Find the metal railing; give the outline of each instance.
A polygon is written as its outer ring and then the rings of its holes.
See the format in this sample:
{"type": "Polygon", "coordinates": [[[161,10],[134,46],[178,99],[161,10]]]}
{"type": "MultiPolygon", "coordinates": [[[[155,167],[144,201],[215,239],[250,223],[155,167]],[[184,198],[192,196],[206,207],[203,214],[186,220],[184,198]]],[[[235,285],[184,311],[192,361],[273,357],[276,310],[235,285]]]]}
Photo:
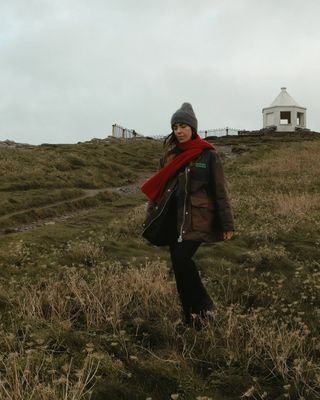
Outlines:
{"type": "Polygon", "coordinates": [[[205,138],[209,136],[221,136],[238,135],[239,129],[238,129],[227,127],[223,128],[219,128],[203,130],[200,130],[198,133],[200,137],[205,138]]]}
{"type": "MultiPolygon", "coordinates": [[[[219,128],[203,130],[198,131],[199,137],[205,138],[211,136],[221,136],[238,135],[241,130],[228,127],[223,128],[219,128]]],[[[123,138],[125,139],[137,137],[144,137],[144,135],[138,134],[134,129],[130,129],[124,128],[117,124],[112,124],[112,136],[116,138],[123,138]]],[[[149,136],[155,139],[164,139],[166,135],[151,135],[149,136]]]]}
{"type": "Polygon", "coordinates": [[[116,124],[113,124],[112,127],[112,136],[116,138],[125,138],[125,139],[137,137],[142,137],[142,135],[138,134],[134,129],[130,129],[124,128],[116,124]]]}

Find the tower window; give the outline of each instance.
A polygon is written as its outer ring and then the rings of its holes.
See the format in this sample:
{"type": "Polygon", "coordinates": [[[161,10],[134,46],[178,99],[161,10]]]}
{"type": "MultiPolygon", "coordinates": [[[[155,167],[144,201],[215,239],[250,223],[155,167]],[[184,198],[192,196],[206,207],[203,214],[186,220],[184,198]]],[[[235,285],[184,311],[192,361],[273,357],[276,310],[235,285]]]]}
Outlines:
{"type": "Polygon", "coordinates": [[[298,112],[297,115],[297,125],[299,126],[303,126],[304,124],[304,113],[298,112]]]}
{"type": "Polygon", "coordinates": [[[280,114],[280,124],[285,125],[287,125],[291,124],[291,112],[289,111],[281,111],[280,114]]]}

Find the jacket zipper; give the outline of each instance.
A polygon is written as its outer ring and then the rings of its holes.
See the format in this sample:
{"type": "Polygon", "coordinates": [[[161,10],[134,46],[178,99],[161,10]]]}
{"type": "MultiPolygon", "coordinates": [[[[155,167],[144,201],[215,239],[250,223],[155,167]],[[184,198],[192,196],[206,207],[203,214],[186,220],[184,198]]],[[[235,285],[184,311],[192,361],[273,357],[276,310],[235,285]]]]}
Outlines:
{"type": "Polygon", "coordinates": [[[183,217],[182,222],[180,230],[180,235],[178,239],[179,244],[181,241],[182,243],[182,238],[183,228],[185,221],[186,209],[187,191],[187,177],[188,177],[187,173],[188,167],[186,167],[185,170],[185,195],[184,200],[183,217]]]}
{"type": "Polygon", "coordinates": [[[160,212],[155,218],[151,220],[149,224],[145,227],[144,228],[143,232],[158,218],[160,217],[162,213],[165,208],[165,207],[172,195],[173,192],[175,192],[171,190],[171,192],[162,208],[162,210],[160,212]]]}

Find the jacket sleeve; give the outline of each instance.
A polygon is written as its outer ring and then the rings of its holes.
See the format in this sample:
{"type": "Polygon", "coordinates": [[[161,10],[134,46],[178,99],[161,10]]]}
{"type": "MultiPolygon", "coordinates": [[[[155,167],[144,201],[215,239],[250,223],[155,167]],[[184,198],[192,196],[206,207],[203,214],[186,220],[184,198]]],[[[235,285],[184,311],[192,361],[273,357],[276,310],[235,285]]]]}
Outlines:
{"type": "Polygon", "coordinates": [[[210,151],[211,155],[210,162],[210,167],[211,179],[213,187],[213,192],[216,206],[222,229],[225,232],[234,230],[234,220],[233,213],[231,207],[230,200],[226,184],[222,162],[217,152],[215,151],[210,151]]]}

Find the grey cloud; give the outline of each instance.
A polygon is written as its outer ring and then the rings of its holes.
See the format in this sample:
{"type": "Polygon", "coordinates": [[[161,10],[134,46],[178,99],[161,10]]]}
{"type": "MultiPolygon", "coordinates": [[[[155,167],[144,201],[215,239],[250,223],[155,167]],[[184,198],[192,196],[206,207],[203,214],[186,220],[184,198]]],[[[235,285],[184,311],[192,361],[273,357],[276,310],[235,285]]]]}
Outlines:
{"type": "Polygon", "coordinates": [[[111,124],[115,122],[144,134],[163,134],[168,133],[170,116],[183,101],[191,101],[198,116],[200,129],[229,126],[250,129],[258,128],[262,125],[261,109],[270,104],[284,85],[297,101],[308,108],[309,128],[320,130],[319,103],[317,90],[320,55],[318,51],[320,35],[317,21],[320,9],[320,2],[310,0],[303,5],[297,0],[258,2],[254,0],[224,1],[166,0],[161,2],[118,0],[68,0],[63,2],[56,0],[14,0],[0,5],[0,140],[7,138],[31,143],[52,142],[74,142],[110,134],[111,124]]]}

